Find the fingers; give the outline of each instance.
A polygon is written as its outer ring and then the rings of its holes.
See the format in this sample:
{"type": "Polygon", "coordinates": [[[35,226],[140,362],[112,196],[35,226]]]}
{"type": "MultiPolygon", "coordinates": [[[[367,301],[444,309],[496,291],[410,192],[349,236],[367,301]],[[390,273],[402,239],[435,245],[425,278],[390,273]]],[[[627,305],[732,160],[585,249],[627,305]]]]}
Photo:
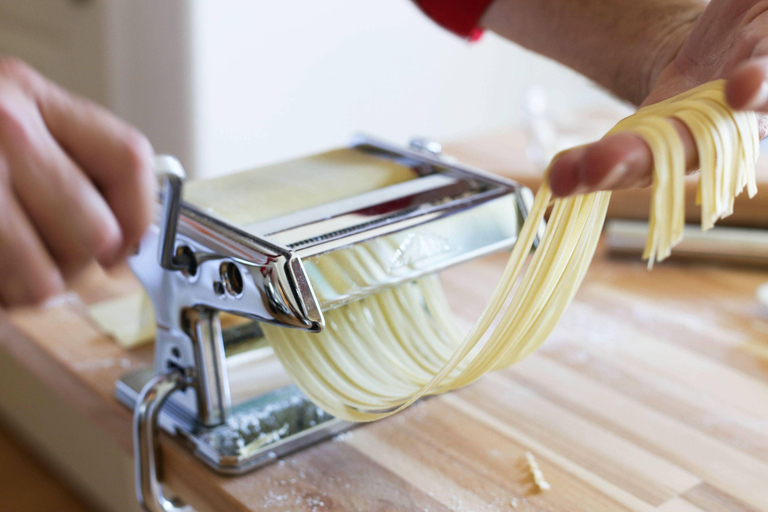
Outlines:
{"type": "Polygon", "coordinates": [[[0,257],[0,305],[26,305],[39,303],[48,298],[64,291],[65,284],[53,260],[37,235],[34,227],[10,191],[10,185],[0,182],[0,257]]]}
{"type": "Polygon", "coordinates": [[[111,261],[121,249],[122,239],[120,227],[106,202],[94,185],[52,138],[33,102],[19,90],[10,88],[2,91],[0,106],[0,148],[8,169],[7,178],[20,205],[65,275],[76,271],[87,264],[95,257],[101,261],[111,261]]]}
{"type": "Polygon", "coordinates": [[[556,197],[563,197],[574,194],[578,194],[581,189],[580,183],[579,170],[586,148],[585,146],[580,146],[568,150],[556,156],[551,165],[549,176],[551,190],[556,197]]]}
{"type": "MultiPolygon", "coordinates": [[[[594,143],[567,151],[555,159],[550,170],[550,183],[554,195],[559,197],[601,190],[612,190],[650,185],[652,179],[653,157],[649,147],[639,136],[631,133],[620,133],[607,136],[594,143]]],[[[678,120],[670,120],[678,131],[684,146],[686,157],[686,166],[689,171],[698,166],[698,156],[694,140],[688,129],[678,120]]]]}
{"type": "Polygon", "coordinates": [[[12,181],[17,198],[64,275],[70,276],[96,258],[100,262],[112,262],[119,255],[123,245],[120,225],[105,200],[95,186],[48,134],[44,132],[35,136],[35,146],[21,152],[19,146],[8,155],[10,165],[14,167],[12,181]]]}
{"type": "Polygon", "coordinates": [[[107,258],[99,261],[106,266],[125,256],[128,250],[138,242],[152,220],[156,198],[156,182],[153,166],[153,150],[146,138],[137,131],[100,107],[70,95],[51,83],[35,88],[40,110],[48,128],[57,141],[95,183],[105,198],[120,226],[122,245],[111,262],[107,258]]]}
{"type": "Polygon", "coordinates": [[[730,106],[737,110],[752,110],[764,112],[768,112],[768,57],[762,56],[750,60],[738,67],[727,83],[726,90],[726,98],[730,106]]]}
{"type": "Polygon", "coordinates": [[[142,135],[101,108],[71,96],[19,61],[0,57],[0,277],[0,305],[16,305],[38,302],[64,289],[64,278],[80,270],[95,258],[102,264],[113,263],[138,241],[150,221],[155,201],[155,184],[151,147],[142,135]]]}

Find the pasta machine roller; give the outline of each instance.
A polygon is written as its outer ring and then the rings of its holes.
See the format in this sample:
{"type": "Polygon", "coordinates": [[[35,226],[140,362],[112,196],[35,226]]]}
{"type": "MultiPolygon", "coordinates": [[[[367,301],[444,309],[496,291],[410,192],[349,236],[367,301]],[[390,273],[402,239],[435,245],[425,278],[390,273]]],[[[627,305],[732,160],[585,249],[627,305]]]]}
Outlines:
{"type": "MultiPolygon", "coordinates": [[[[239,474],[309,444],[341,432],[351,426],[320,411],[291,384],[256,396],[244,396],[228,378],[228,358],[244,352],[272,350],[260,341],[260,322],[319,333],[324,327],[323,312],[399,284],[491,252],[512,247],[534,196],[517,183],[457,163],[442,155],[438,144],[415,139],[407,149],[359,135],[346,148],[217,179],[184,184],[184,172],[176,159],[159,156],[156,166],[162,181],[161,212],[129,263],[152,300],[157,324],[154,368],[127,375],[117,383],[116,396],[134,412],[138,496],[148,510],[172,510],[179,507],[164,497],[157,478],[156,425],[174,435],[216,471],[229,474],[239,474]],[[382,269],[374,277],[327,281],[323,268],[329,257],[363,249],[376,243],[382,269]],[[222,313],[247,321],[222,321],[222,313]]],[[[258,374],[248,378],[269,378],[258,374]]]]}

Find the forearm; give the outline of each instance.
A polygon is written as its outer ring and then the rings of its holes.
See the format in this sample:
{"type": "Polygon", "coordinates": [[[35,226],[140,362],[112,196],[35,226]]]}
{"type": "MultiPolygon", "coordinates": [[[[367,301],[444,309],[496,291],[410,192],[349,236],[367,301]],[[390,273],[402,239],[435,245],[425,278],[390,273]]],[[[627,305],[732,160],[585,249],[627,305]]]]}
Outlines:
{"type": "Polygon", "coordinates": [[[707,0],[494,0],[480,22],[482,26],[526,48],[555,60],[583,74],[622,98],[639,105],[647,95],[657,74],[674,56],[690,26],[707,5],[707,0]]]}

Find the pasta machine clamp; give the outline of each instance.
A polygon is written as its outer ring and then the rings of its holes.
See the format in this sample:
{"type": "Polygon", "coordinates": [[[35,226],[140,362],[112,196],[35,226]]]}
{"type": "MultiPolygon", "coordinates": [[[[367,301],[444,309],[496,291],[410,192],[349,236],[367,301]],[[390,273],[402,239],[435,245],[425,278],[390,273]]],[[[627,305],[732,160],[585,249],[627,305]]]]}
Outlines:
{"type": "MultiPolygon", "coordinates": [[[[247,306],[258,320],[279,322],[313,331],[321,330],[324,320],[310,288],[301,284],[307,282],[300,262],[285,249],[263,240],[263,247],[250,247],[259,254],[245,254],[244,248],[227,247],[226,242],[217,240],[215,226],[195,225],[188,211],[180,231],[179,224],[185,175],[182,165],[173,157],[159,156],[154,164],[161,183],[161,219],[142,241],[142,247],[156,245],[157,252],[141,247],[130,263],[152,298],[158,323],[156,342],[156,368],[166,369],[145,384],[134,407],[134,447],[137,498],[143,507],[152,512],[172,511],[187,512],[189,508],[165,497],[158,479],[160,460],[156,438],[161,409],[172,394],[185,393],[187,402],[194,399],[201,423],[211,427],[223,424],[231,405],[226,388],[220,384],[226,379],[224,347],[218,311],[227,308],[210,304],[229,296],[240,299],[248,292],[240,268],[257,273],[261,279],[249,282],[263,285],[259,291],[269,298],[262,304],[247,306]],[[283,265],[282,273],[276,267],[273,274],[263,271],[276,261],[283,265]],[[156,253],[157,265],[143,263],[142,258],[152,258],[156,253]],[[207,286],[210,293],[200,293],[201,286],[207,286]],[[205,249],[200,245],[206,237],[205,249]],[[218,252],[208,252],[215,246],[218,252]]],[[[246,316],[250,312],[238,311],[246,316]]]]}
{"type": "MultiPolygon", "coordinates": [[[[157,157],[156,168],[162,183],[159,215],[128,262],[152,301],[157,326],[154,367],[124,376],[116,385],[116,398],[134,410],[134,442],[137,495],[143,507],[152,512],[182,512],[188,509],[163,495],[157,433],[160,428],[181,440],[182,444],[219,473],[239,474],[350,428],[351,424],[332,417],[312,404],[295,386],[282,384],[250,396],[229,380],[230,363],[244,354],[272,354],[259,325],[265,323],[316,333],[324,329],[324,312],[389,288],[514,244],[534,196],[520,184],[458,164],[443,156],[439,144],[415,139],[407,149],[359,135],[348,148],[218,179],[186,184],[183,166],[171,156],[157,157]],[[373,250],[380,258],[381,270],[373,275],[330,281],[322,273],[328,254],[373,250]],[[229,326],[222,323],[222,313],[241,320],[229,326]],[[278,202],[270,199],[282,193],[278,202]]],[[[254,371],[252,379],[271,379],[254,371]]]]}

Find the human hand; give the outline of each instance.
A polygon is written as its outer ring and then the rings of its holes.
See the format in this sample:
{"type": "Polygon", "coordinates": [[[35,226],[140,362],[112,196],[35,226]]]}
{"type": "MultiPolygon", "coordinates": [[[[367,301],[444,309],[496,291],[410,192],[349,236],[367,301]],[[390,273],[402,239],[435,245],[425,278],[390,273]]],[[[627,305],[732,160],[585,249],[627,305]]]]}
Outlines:
{"type": "Polygon", "coordinates": [[[95,260],[106,267],[119,262],[139,240],[150,222],[154,206],[156,184],[152,164],[153,150],[144,136],[102,108],[72,95],[49,81],[20,61],[8,58],[0,58],[0,304],[5,307],[38,303],[65,290],[66,280],[95,260]]]}
{"type": "MultiPolygon", "coordinates": [[[[718,79],[727,79],[726,97],[731,107],[737,110],[752,110],[768,114],[768,0],[712,0],[694,22],[680,24],[668,40],[655,66],[649,66],[650,92],[641,106],[655,103],[676,95],[703,83],[718,79]]],[[[620,133],[604,137],[600,141],[564,152],[554,161],[550,170],[550,181],[553,193],[559,196],[602,190],[648,186],[652,181],[652,156],[649,148],[638,136],[628,133],[620,133]]],[[[693,138],[687,128],[680,121],[672,120],[684,143],[687,169],[693,172],[698,166],[698,156],[693,138]]],[[[761,139],[768,135],[768,116],[758,115],[761,139]]]]}

